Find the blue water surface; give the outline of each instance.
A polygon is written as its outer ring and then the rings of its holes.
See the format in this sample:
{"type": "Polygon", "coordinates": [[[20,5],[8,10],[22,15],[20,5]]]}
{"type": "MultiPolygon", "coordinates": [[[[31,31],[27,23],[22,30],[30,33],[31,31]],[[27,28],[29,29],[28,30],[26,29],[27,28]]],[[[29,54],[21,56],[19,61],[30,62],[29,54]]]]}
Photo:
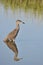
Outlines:
{"type": "Polygon", "coordinates": [[[36,16],[36,18],[34,14],[29,12],[29,13],[26,14],[23,10],[19,10],[19,9],[16,11],[12,12],[10,8],[6,11],[7,10],[5,10],[3,5],[0,5],[0,65],[27,65],[25,64],[32,65],[43,65],[43,17],[40,17],[36,16]],[[20,24],[20,30],[18,35],[16,39],[15,40],[16,43],[18,48],[19,52],[18,56],[24,58],[18,62],[14,61],[14,52],[13,54],[12,50],[10,50],[7,46],[3,41],[3,40],[9,32],[13,30],[15,27],[16,29],[16,20],[19,19],[25,22],[24,26],[23,24],[20,24]]]}

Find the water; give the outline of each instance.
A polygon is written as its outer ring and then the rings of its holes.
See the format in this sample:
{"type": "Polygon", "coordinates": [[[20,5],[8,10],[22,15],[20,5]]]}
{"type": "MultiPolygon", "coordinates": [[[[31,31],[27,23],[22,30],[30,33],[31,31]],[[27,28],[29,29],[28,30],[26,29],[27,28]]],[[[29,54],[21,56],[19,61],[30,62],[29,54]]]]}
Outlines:
{"type": "Polygon", "coordinates": [[[8,11],[5,11],[4,7],[2,6],[4,5],[0,5],[0,65],[15,65],[13,64],[18,65],[27,65],[25,64],[32,65],[43,65],[43,17],[39,17],[39,19],[37,15],[35,18],[35,15],[30,12],[26,14],[24,14],[26,13],[22,10],[17,9],[19,10],[12,13],[11,9],[9,7],[8,11]],[[19,51],[19,57],[22,57],[24,59],[18,62],[16,62],[12,59],[14,59],[14,53],[4,44],[3,40],[8,33],[13,30],[16,26],[16,20],[19,19],[25,22],[24,26],[22,23],[20,26],[20,30],[18,35],[15,41],[16,41],[17,46],[19,51]]]}

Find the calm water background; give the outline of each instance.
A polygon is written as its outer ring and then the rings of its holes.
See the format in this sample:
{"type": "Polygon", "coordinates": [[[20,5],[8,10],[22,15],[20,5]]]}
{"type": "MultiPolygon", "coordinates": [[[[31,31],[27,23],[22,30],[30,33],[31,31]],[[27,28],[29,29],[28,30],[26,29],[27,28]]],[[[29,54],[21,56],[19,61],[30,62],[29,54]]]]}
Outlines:
{"type": "Polygon", "coordinates": [[[3,6],[1,4],[0,6],[0,65],[24,65],[28,64],[29,65],[43,65],[43,17],[37,17],[39,16],[34,17],[36,16],[31,12],[30,12],[26,14],[24,14],[26,13],[22,10],[17,9],[19,10],[12,13],[11,9],[9,8],[6,12],[3,6]],[[25,22],[25,25],[21,24],[20,26],[20,30],[18,35],[15,41],[16,41],[17,46],[19,51],[19,57],[22,57],[24,59],[18,62],[16,62],[12,59],[14,59],[14,54],[6,45],[3,41],[3,40],[9,32],[13,30],[16,26],[16,20],[19,19],[25,22]]]}

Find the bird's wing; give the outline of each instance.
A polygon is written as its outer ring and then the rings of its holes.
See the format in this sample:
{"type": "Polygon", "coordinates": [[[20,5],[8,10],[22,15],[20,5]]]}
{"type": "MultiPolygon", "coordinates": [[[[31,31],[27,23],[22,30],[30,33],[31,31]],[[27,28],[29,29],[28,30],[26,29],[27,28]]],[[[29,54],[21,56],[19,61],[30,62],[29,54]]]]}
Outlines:
{"type": "Polygon", "coordinates": [[[7,37],[10,38],[15,38],[17,34],[17,31],[19,30],[16,29],[14,30],[13,31],[9,33],[7,37]]]}

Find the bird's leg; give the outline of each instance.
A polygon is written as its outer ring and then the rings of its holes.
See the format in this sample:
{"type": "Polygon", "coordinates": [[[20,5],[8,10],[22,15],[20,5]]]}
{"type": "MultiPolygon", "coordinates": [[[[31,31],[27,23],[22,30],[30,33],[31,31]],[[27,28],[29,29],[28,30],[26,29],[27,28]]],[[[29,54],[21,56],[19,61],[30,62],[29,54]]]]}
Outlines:
{"type": "Polygon", "coordinates": [[[15,40],[13,39],[9,39],[10,42],[15,42],[15,40]]]}
{"type": "Polygon", "coordinates": [[[14,42],[15,42],[14,38],[13,41],[14,42]]]}
{"type": "Polygon", "coordinates": [[[7,39],[11,42],[13,42],[13,40],[9,38],[7,39]]]}

